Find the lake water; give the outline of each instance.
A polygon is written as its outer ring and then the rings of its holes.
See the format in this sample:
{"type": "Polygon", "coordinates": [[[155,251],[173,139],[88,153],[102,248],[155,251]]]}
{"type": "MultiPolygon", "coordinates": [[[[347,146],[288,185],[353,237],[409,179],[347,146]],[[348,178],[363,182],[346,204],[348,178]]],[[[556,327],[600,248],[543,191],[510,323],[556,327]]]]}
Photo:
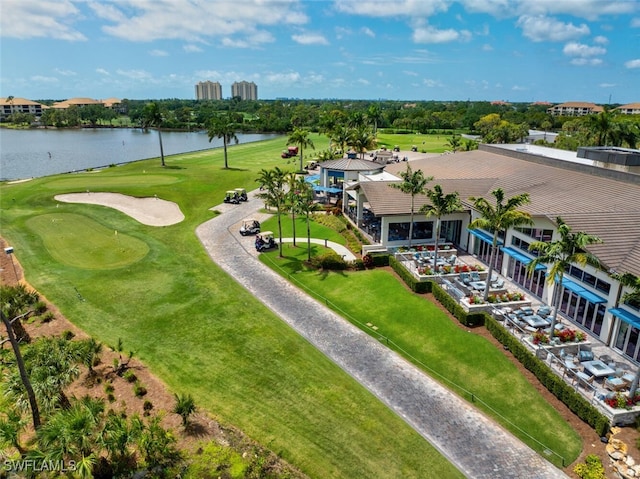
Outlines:
{"type": "MultiPolygon", "coordinates": [[[[37,177],[102,167],[160,156],[158,133],[154,130],[145,131],[140,129],[40,129],[18,130],[0,128],[0,180],[12,180],[37,177]]],[[[210,143],[206,131],[194,132],[180,132],[162,131],[164,155],[169,155],[213,148],[222,147],[222,139],[214,138],[210,143]]],[[[237,136],[241,144],[273,138],[279,136],[272,134],[239,134],[237,136]]]]}

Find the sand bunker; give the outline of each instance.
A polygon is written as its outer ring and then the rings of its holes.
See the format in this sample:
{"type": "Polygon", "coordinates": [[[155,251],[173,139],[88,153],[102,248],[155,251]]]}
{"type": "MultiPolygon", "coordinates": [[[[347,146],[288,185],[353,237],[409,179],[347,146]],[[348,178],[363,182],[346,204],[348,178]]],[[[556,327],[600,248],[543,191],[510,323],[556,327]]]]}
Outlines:
{"type": "Polygon", "coordinates": [[[110,207],[119,210],[143,224],[153,226],[169,226],[183,221],[185,217],[176,203],[156,198],[138,198],[115,193],[88,192],[90,193],[80,193],[56,195],[55,199],[62,202],[73,203],[95,204],[110,207]]]}

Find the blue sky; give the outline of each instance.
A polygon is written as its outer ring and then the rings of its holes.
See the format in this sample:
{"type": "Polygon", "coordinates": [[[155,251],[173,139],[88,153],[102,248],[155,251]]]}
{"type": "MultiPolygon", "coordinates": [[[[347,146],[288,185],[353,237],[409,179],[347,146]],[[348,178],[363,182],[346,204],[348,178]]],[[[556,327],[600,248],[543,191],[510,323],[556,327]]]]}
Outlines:
{"type": "Polygon", "coordinates": [[[502,100],[515,102],[552,101],[587,101],[599,104],[640,102],[640,0],[398,0],[392,1],[310,0],[0,0],[0,95],[36,99],[63,99],[72,97],[150,99],[195,98],[194,84],[202,80],[220,81],[224,98],[231,95],[231,82],[245,80],[257,83],[259,98],[316,98],[413,100],[502,100]]]}

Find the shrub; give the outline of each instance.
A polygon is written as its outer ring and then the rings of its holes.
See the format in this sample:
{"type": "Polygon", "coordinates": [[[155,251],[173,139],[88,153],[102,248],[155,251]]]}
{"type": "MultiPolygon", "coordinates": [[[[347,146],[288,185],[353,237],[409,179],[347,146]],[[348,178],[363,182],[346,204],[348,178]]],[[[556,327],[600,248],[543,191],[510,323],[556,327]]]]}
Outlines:
{"type": "Polygon", "coordinates": [[[47,311],[47,304],[42,301],[37,301],[33,307],[33,310],[36,315],[41,315],[47,311]]]}
{"type": "Polygon", "coordinates": [[[49,311],[46,311],[41,317],[41,321],[47,323],[55,319],[55,316],[53,312],[49,311]]]}
{"type": "Polygon", "coordinates": [[[143,414],[144,416],[148,416],[150,415],[150,411],[153,409],[153,405],[151,401],[147,400],[145,400],[143,404],[143,409],[144,413],[143,414]]]}
{"type": "Polygon", "coordinates": [[[110,383],[106,383],[104,387],[105,393],[109,394],[114,392],[114,386],[110,383]]]}
{"type": "Polygon", "coordinates": [[[136,381],[134,385],[134,393],[136,397],[142,397],[147,394],[147,390],[144,386],[140,381],[136,381]]]}
{"type": "Polygon", "coordinates": [[[343,258],[333,251],[328,251],[328,252],[311,258],[311,265],[317,269],[328,270],[346,270],[348,266],[347,262],[343,258]]]}
{"type": "Polygon", "coordinates": [[[69,330],[66,330],[61,333],[61,337],[66,340],[70,340],[74,338],[76,334],[69,330]]]}
{"type": "Polygon", "coordinates": [[[596,454],[588,454],[585,459],[585,463],[579,463],[574,467],[573,472],[581,479],[605,479],[605,470],[601,460],[596,454]]]}
{"type": "Polygon", "coordinates": [[[365,267],[365,263],[363,259],[357,259],[352,262],[352,267],[356,270],[364,270],[366,266],[365,267]]]}
{"type": "Polygon", "coordinates": [[[365,254],[362,259],[363,265],[364,267],[369,268],[373,267],[374,265],[374,260],[371,254],[365,254]]]}
{"type": "Polygon", "coordinates": [[[127,382],[132,383],[136,382],[137,381],[137,377],[135,373],[131,370],[128,370],[124,372],[123,377],[127,382]]]}
{"type": "Polygon", "coordinates": [[[112,403],[116,401],[115,397],[113,393],[108,393],[107,396],[107,400],[112,403]]]}

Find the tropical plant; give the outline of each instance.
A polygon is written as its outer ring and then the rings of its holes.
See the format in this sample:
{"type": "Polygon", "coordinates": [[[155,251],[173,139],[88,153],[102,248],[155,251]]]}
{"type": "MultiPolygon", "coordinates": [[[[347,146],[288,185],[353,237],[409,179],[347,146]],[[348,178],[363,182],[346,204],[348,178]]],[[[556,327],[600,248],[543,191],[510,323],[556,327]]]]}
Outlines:
{"type": "Polygon", "coordinates": [[[301,128],[296,128],[290,135],[287,141],[287,145],[294,145],[298,146],[299,150],[300,172],[304,174],[303,163],[303,152],[304,148],[308,148],[315,149],[313,142],[309,137],[309,131],[301,128]]]}
{"type": "Polygon", "coordinates": [[[441,218],[446,215],[461,211],[462,207],[459,196],[457,192],[450,193],[445,195],[440,184],[436,184],[433,189],[427,189],[426,194],[431,202],[424,205],[420,208],[420,212],[425,214],[428,217],[435,216],[436,220],[434,258],[434,265],[437,265],[438,252],[438,248],[441,226],[441,218]]]}
{"type": "Polygon", "coordinates": [[[157,129],[159,141],[161,160],[161,166],[165,167],[165,161],[161,131],[161,127],[164,120],[158,102],[150,102],[145,105],[142,114],[142,125],[145,130],[150,127],[154,127],[157,129]]]}
{"type": "MultiPolygon", "coordinates": [[[[521,210],[517,209],[531,201],[528,193],[520,194],[510,198],[504,204],[505,198],[504,189],[498,188],[490,192],[495,199],[495,206],[490,204],[488,200],[482,197],[470,197],[475,209],[482,215],[471,222],[468,229],[484,229],[493,233],[492,247],[489,261],[489,265],[487,278],[491,278],[493,271],[497,252],[498,238],[500,233],[510,228],[529,224],[533,224],[530,214],[521,210]]],[[[483,297],[487,301],[490,287],[490,281],[486,281],[486,285],[483,297]]]]}
{"type": "Polygon", "coordinates": [[[614,117],[615,113],[607,108],[606,107],[603,111],[597,114],[590,115],[586,117],[586,123],[591,133],[595,138],[595,146],[606,146],[609,140],[612,140],[612,134],[615,128],[614,121],[614,117]]]}
{"type": "Polygon", "coordinates": [[[411,196],[410,218],[409,233],[409,239],[408,246],[411,247],[413,234],[413,223],[415,208],[415,196],[425,194],[425,189],[428,182],[433,180],[433,177],[425,177],[421,169],[419,169],[413,172],[409,163],[407,163],[406,170],[405,172],[399,173],[403,181],[399,183],[392,183],[388,186],[397,189],[411,196]]]}
{"type": "Polygon", "coordinates": [[[209,122],[208,133],[209,142],[211,142],[213,138],[222,138],[223,142],[224,162],[224,169],[228,169],[228,159],[227,146],[232,140],[238,145],[239,140],[236,134],[237,124],[233,122],[231,116],[228,114],[224,114],[212,118],[209,122]]]}
{"type": "Polygon", "coordinates": [[[173,409],[173,412],[179,415],[182,419],[182,424],[185,429],[188,425],[190,416],[194,414],[196,410],[195,402],[193,398],[190,394],[179,394],[175,393],[174,396],[176,402],[173,409]]]}
{"type": "MultiPolygon", "coordinates": [[[[288,189],[285,200],[285,207],[291,214],[292,226],[293,246],[296,247],[296,214],[299,208],[299,203],[298,188],[300,187],[298,175],[294,172],[289,172],[285,177],[288,189]]],[[[305,182],[304,178],[300,178],[300,181],[305,182]]]]}
{"type": "Polygon", "coordinates": [[[343,125],[339,125],[334,129],[331,132],[329,137],[332,147],[337,149],[341,152],[341,156],[344,156],[344,154],[351,141],[352,134],[353,130],[343,125]]]}
{"type": "Polygon", "coordinates": [[[88,373],[89,377],[94,377],[96,373],[93,367],[99,360],[103,347],[102,343],[98,342],[95,338],[91,338],[80,343],[83,345],[81,353],[82,358],[82,362],[88,369],[88,373]]]}
{"type": "Polygon", "coordinates": [[[297,206],[300,214],[304,215],[306,221],[307,237],[307,260],[311,262],[311,233],[310,229],[311,217],[313,213],[322,209],[322,206],[315,201],[312,186],[301,177],[296,187],[297,193],[297,206]]]}
{"type": "Polygon", "coordinates": [[[364,159],[364,155],[367,151],[375,148],[377,143],[376,137],[367,126],[362,126],[353,130],[350,136],[349,146],[351,146],[356,152],[360,154],[361,158],[364,159]]]}
{"type": "Polygon", "coordinates": [[[278,167],[270,170],[263,169],[259,172],[259,176],[256,180],[261,186],[261,191],[257,196],[265,201],[265,206],[270,207],[275,207],[278,224],[279,242],[279,256],[283,257],[282,242],[282,232],[281,215],[285,208],[286,194],[284,190],[285,179],[287,173],[283,171],[278,167]]]}
{"type": "Polygon", "coordinates": [[[448,139],[447,144],[451,149],[454,153],[460,149],[461,143],[461,139],[460,135],[456,135],[454,134],[448,139]]]}
{"type": "Polygon", "coordinates": [[[382,116],[382,112],[380,108],[377,104],[372,104],[367,108],[366,117],[369,122],[373,123],[373,131],[374,137],[377,133],[378,125],[380,121],[383,117],[382,116]]]}
{"type": "Polygon", "coordinates": [[[573,232],[569,225],[567,225],[561,217],[557,217],[556,222],[559,238],[553,242],[535,241],[529,245],[529,251],[536,251],[537,255],[526,267],[531,274],[538,265],[549,265],[547,280],[549,284],[555,284],[554,288],[553,313],[551,322],[550,331],[554,332],[561,299],[560,291],[564,274],[574,263],[583,266],[588,263],[594,266],[599,266],[599,259],[585,249],[589,246],[603,242],[598,237],[584,232],[573,232]]]}

